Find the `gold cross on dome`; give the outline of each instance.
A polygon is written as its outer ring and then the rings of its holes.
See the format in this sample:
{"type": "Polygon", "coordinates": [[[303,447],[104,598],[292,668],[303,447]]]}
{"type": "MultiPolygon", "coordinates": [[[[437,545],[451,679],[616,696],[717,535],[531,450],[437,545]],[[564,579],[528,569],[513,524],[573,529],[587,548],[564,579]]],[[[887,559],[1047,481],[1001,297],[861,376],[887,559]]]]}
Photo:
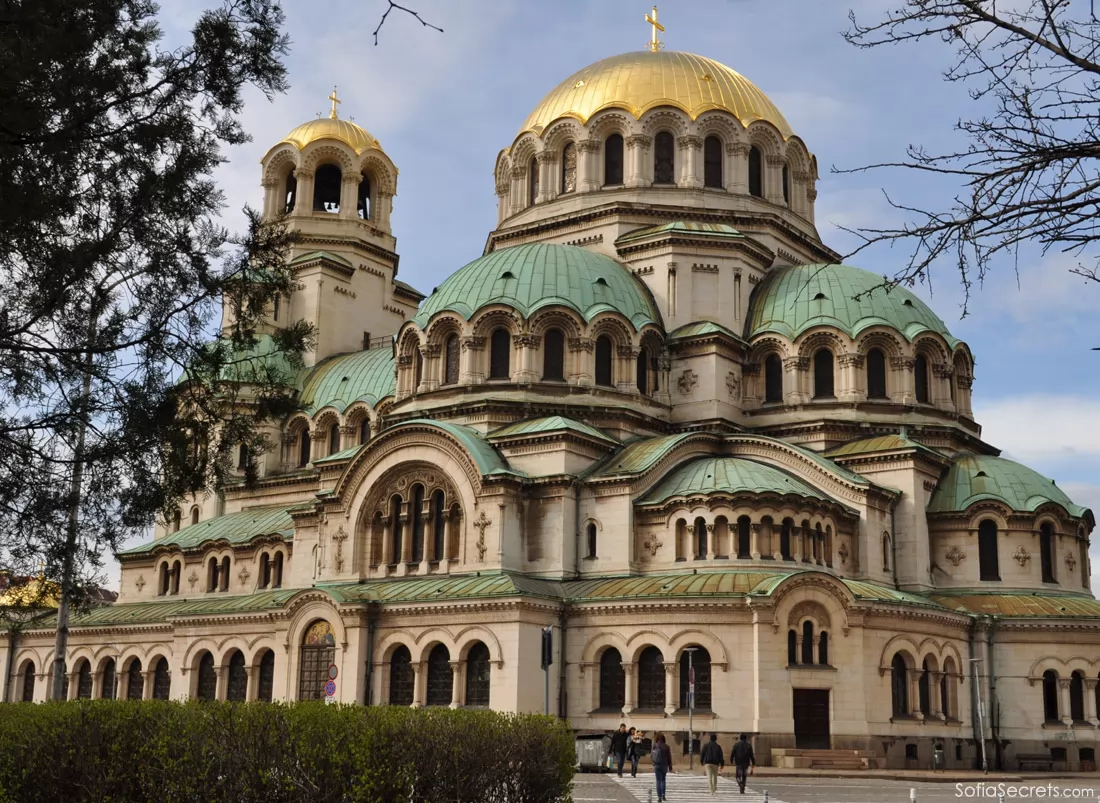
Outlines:
{"type": "Polygon", "coordinates": [[[658,22],[658,9],[654,4],[651,15],[645,15],[645,21],[652,26],[651,40],[647,47],[653,52],[657,52],[664,47],[664,43],[658,38],[658,32],[665,32],[665,27],[658,22]]]}
{"type": "Polygon", "coordinates": [[[328,98],[332,103],[332,107],[330,113],[330,119],[337,119],[337,104],[338,104],[343,102],[337,98],[337,88],[335,85],[333,91],[328,98]]]}

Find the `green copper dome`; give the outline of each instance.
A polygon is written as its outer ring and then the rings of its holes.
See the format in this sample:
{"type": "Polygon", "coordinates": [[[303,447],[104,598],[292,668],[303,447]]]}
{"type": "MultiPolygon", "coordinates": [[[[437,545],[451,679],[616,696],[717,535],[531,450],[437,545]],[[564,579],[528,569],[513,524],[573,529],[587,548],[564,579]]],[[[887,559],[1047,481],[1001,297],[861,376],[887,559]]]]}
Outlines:
{"type": "Polygon", "coordinates": [[[395,364],[391,348],[386,347],[336,356],[326,359],[310,370],[305,376],[299,402],[310,415],[327,406],[333,406],[341,413],[354,402],[364,401],[373,406],[386,397],[394,394],[396,385],[395,364]]]}
{"type": "Polygon", "coordinates": [[[884,277],[852,266],[832,264],[816,264],[773,269],[756,288],[750,302],[747,333],[749,339],[763,333],[774,332],[793,340],[806,331],[817,326],[837,327],[853,338],[871,326],[888,326],[898,331],[911,342],[922,332],[931,331],[942,335],[952,347],[958,342],[949,332],[943,321],[922,301],[908,290],[898,287],[887,290],[881,287],[884,277]]]}
{"type": "Polygon", "coordinates": [[[552,244],[527,244],[495,251],[473,261],[450,276],[422,305],[414,320],[422,330],[437,313],[450,310],[469,320],[482,308],[495,304],[509,305],[525,317],[546,306],[564,306],[573,309],[588,322],[601,312],[614,311],[626,317],[637,331],[647,324],[660,324],[660,316],[646,288],[622,265],[609,257],[575,246],[552,244]]]}
{"type": "Polygon", "coordinates": [[[959,457],[939,484],[931,499],[927,509],[929,513],[959,512],[967,510],[974,503],[985,500],[1003,501],[1012,511],[1033,512],[1045,503],[1056,503],[1075,518],[1091,517],[1091,512],[1073,502],[1052,480],[1021,464],[999,457],[969,454],[959,457]]]}
{"type": "Polygon", "coordinates": [[[642,504],[658,504],[672,498],[717,494],[763,494],[794,495],[823,500],[829,499],[814,488],[779,469],[743,458],[727,457],[704,457],[686,463],[669,474],[643,498],[642,504]]]}

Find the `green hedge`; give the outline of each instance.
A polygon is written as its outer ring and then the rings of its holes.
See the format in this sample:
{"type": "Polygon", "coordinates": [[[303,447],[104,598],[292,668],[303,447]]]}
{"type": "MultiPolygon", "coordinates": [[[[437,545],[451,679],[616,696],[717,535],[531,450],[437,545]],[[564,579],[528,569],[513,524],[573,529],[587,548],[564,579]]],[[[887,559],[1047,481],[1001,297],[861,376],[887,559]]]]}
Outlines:
{"type": "Polygon", "coordinates": [[[0,705],[0,801],[16,803],[71,801],[129,801],[267,803],[333,802],[410,803],[551,803],[568,800],[574,765],[573,736],[566,723],[544,716],[484,712],[352,706],[104,701],[0,705]]]}

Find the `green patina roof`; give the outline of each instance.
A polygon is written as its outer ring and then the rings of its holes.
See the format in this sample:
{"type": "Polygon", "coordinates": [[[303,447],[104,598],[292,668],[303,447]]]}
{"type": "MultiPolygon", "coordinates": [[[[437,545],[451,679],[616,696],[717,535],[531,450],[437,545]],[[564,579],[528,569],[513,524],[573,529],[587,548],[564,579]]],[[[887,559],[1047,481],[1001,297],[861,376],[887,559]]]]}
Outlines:
{"type": "Polygon", "coordinates": [[[368,601],[382,603],[389,603],[468,599],[479,599],[514,596],[538,596],[553,599],[561,599],[560,584],[554,581],[541,580],[503,572],[481,572],[480,575],[458,575],[398,580],[384,580],[366,583],[319,585],[339,602],[368,601]]]}
{"type": "Polygon", "coordinates": [[[346,267],[349,269],[354,269],[353,263],[341,256],[325,250],[317,250],[300,255],[289,262],[289,265],[292,266],[320,259],[327,260],[346,267]]]}
{"type": "Polygon", "coordinates": [[[118,555],[136,555],[150,552],[160,546],[175,546],[185,550],[219,540],[225,540],[232,544],[244,544],[259,536],[268,535],[280,535],[286,538],[293,537],[294,528],[288,507],[264,507],[228,514],[182,528],[176,532],[159,539],[119,552],[118,555]]]}
{"type": "Polygon", "coordinates": [[[1075,518],[1091,517],[1091,512],[1073,502],[1052,480],[1021,464],[996,456],[968,454],[959,456],[934,492],[927,508],[928,513],[956,512],[965,511],[973,504],[985,500],[997,500],[1005,503],[1013,511],[1032,512],[1042,505],[1051,502],[1059,505],[1075,518]]]}
{"type": "Polygon", "coordinates": [[[793,495],[831,501],[827,496],[783,471],[748,459],[733,457],[704,457],[692,460],[667,475],[640,501],[644,504],[659,504],[671,498],[725,493],[734,495],[739,493],[793,495]]]}
{"type": "Polygon", "coordinates": [[[327,358],[309,371],[302,380],[299,402],[310,415],[327,406],[333,406],[341,413],[354,402],[364,401],[373,406],[386,397],[394,394],[396,385],[395,365],[392,348],[379,348],[327,358]]]}
{"type": "Polygon", "coordinates": [[[427,419],[413,419],[396,425],[386,430],[384,434],[389,434],[403,427],[426,426],[442,430],[457,440],[473,458],[482,475],[508,474],[523,477],[527,474],[509,467],[505,459],[483,438],[479,432],[471,428],[455,424],[427,419]]]}
{"type": "Polygon", "coordinates": [[[793,450],[816,463],[824,469],[838,475],[853,484],[865,487],[873,484],[864,477],[837,463],[820,453],[792,443],[768,436],[754,434],[752,435],[735,435],[727,436],[727,441],[768,441],[778,446],[793,450]]]}
{"type": "Polygon", "coordinates": [[[632,231],[617,238],[616,245],[624,245],[635,241],[667,235],[671,236],[684,235],[720,240],[744,240],[746,236],[728,224],[679,221],[668,223],[632,231]]]}
{"type": "Polygon", "coordinates": [[[358,444],[331,455],[312,461],[316,465],[321,465],[330,463],[334,463],[350,459],[355,455],[363,448],[365,444],[358,444]]]}
{"type": "Polygon", "coordinates": [[[561,416],[550,416],[516,423],[497,430],[489,434],[490,439],[513,437],[527,435],[537,435],[563,431],[571,431],[586,435],[593,438],[615,444],[615,440],[600,430],[587,424],[561,416]]]}
{"type": "Polygon", "coordinates": [[[901,591],[887,586],[865,581],[845,579],[842,581],[857,599],[884,602],[888,602],[931,607],[937,607],[938,603],[931,598],[917,594],[901,591]]]}
{"type": "Polygon", "coordinates": [[[946,460],[946,456],[930,448],[899,434],[891,434],[872,438],[853,441],[825,451],[825,455],[830,458],[847,457],[893,451],[914,449],[946,460]]]}
{"type": "Polygon", "coordinates": [[[1100,617],[1100,601],[1090,597],[1049,594],[1019,593],[948,593],[931,594],[931,599],[943,606],[951,609],[970,613],[1011,617],[1100,617]]]}
{"type": "Polygon", "coordinates": [[[589,321],[601,312],[616,311],[624,315],[637,330],[648,324],[660,324],[660,316],[646,288],[622,265],[609,257],[575,246],[551,244],[530,244],[501,249],[475,260],[451,275],[422,305],[414,321],[422,329],[435,314],[447,310],[456,312],[468,320],[481,308],[495,304],[510,305],[526,317],[541,308],[556,305],[569,307],[589,321]]]}
{"type": "Polygon", "coordinates": [[[715,334],[723,334],[732,338],[739,342],[744,342],[742,337],[726,327],[714,322],[705,320],[687,324],[676,329],[667,336],[670,341],[685,338],[715,334]]]}
{"type": "Polygon", "coordinates": [[[592,476],[603,477],[644,473],[682,442],[692,437],[694,433],[681,433],[677,434],[635,440],[628,443],[618,453],[611,456],[606,462],[597,464],[592,476]]]}
{"type": "MultiPolygon", "coordinates": [[[[281,589],[246,595],[203,594],[189,599],[172,598],[163,600],[106,605],[73,615],[69,625],[74,628],[134,625],[164,622],[173,617],[182,617],[247,613],[281,608],[303,589],[281,589]]],[[[36,621],[34,628],[56,628],[56,614],[36,621]]]]}
{"type": "Polygon", "coordinates": [[[888,291],[882,288],[883,277],[852,266],[833,264],[815,264],[772,269],[751,296],[747,332],[748,339],[767,332],[775,332],[791,339],[816,326],[837,327],[853,337],[869,327],[880,325],[892,327],[911,341],[922,332],[931,331],[941,334],[953,348],[958,341],[952,337],[942,320],[919,298],[904,288],[896,287],[888,291]]]}

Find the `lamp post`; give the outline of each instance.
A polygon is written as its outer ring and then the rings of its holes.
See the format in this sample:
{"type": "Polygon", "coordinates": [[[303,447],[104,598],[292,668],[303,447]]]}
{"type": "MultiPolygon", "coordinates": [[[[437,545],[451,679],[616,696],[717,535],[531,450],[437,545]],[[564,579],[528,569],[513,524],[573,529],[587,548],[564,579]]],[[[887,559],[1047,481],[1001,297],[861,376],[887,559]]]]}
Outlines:
{"type": "Polygon", "coordinates": [[[684,650],[688,656],[688,692],[687,696],[688,724],[689,728],[688,737],[689,765],[689,769],[693,770],[694,764],[693,723],[693,716],[695,685],[695,678],[693,664],[693,653],[699,648],[695,647],[689,647],[684,650]]]}
{"type": "Polygon", "coordinates": [[[978,664],[982,663],[982,659],[978,658],[970,658],[972,682],[976,701],[976,713],[978,726],[979,740],[981,751],[983,772],[988,774],[988,766],[986,750],[984,726],[984,703],[978,675],[978,664]]]}

